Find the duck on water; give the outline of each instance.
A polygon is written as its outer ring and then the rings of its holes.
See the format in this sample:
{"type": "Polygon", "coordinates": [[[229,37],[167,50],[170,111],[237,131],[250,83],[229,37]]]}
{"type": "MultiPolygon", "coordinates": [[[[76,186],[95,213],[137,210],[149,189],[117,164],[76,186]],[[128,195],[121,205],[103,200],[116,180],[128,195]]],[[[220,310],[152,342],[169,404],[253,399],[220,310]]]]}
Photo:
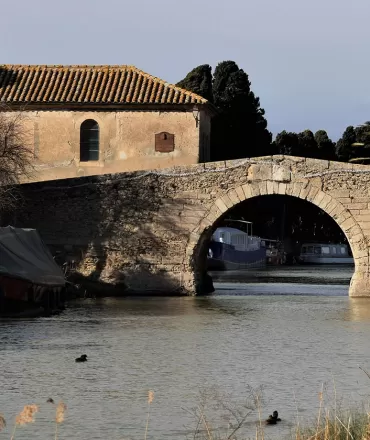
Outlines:
{"type": "Polygon", "coordinates": [[[80,357],[75,359],[76,362],[86,362],[87,360],[87,355],[85,354],[81,355],[80,357]]]}
{"type": "Polygon", "coordinates": [[[280,421],[282,420],[278,417],[278,413],[279,412],[275,411],[274,410],[273,415],[269,415],[269,417],[266,421],[267,424],[275,424],[280,421]]]}

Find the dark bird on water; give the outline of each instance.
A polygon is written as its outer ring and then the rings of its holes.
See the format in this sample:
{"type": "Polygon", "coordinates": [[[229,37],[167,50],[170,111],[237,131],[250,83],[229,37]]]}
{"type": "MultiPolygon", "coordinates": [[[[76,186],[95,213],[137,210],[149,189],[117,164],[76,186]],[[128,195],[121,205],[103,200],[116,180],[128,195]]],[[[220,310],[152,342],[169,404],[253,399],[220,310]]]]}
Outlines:
{"type": "Polygon", "coordinates": [[[275,424],[280,421],[282,420],[278,417],[278,413],[279,412],[275,411],[274,410],[273,415],[269,415],[269,417],[266,421],[267,424],[275,424]]]}
{"type": "Polygon", "coordinates": [[[47,400],[47,404],[48,403],[54,404],[54,400],[52,398],[48,398],[47,400]]]}
{"type": "Polygon", "coordinates": [[[76,362],[86,362],[87,360],[87,355],[85,354],[81,355],[80,357],[75,359],[76,362]]]}

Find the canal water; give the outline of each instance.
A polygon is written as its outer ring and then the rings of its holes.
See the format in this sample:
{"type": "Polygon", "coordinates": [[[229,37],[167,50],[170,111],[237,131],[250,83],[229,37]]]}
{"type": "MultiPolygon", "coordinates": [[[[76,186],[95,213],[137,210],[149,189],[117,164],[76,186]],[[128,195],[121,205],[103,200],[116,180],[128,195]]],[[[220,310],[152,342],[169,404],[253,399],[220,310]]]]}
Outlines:
{"type": "MultiPolygon", "coordinates": [[[[9,438],[15,415],[27,404],[37,403],[41,406],[35,423],[17,428],[15,439],[53,439],[55,406],[45,401],[50,397],[56,402],[63,400],[67,405],[66,421],[60,426],[60,439],[144,439],[148,410],[148,390],[154,390],[154,399],[150,407],[148,439],[189,439],[197,424],[192,412],[208,394],[205,416],[213,429],[227,428],[229,420],[225,409],[215,408],[218,401],[241,409],[255,391],[263,387],[262,417],[266,418],[276,408],[283,421],[277,426],[266,426],[265,438],[284,438],[295,425],[298,416],[301,423],[310,422],[317,415],[320,391],[324,391],[324,405],[339,403],[346,407],[369,402],[370,380],[359,367],[370,370],[370,300],[348,298],[348,287],[353,268],[298,268],[276,268],[252,273],[231,273],[214,275],[217,290],[213,296],[198,298],[130,298],[94,300],[90,299],[69,304],[67,310],[59,316],[28,320],[0,321],[1,376],[0,411],[8,421],[4,438],[9,438]],[[87,353],[88,363],[75,363],[75,357],[87,353]]],[[[253,410],[246,420],[242,438],[254,437],[258,413],[253,410]]]]}

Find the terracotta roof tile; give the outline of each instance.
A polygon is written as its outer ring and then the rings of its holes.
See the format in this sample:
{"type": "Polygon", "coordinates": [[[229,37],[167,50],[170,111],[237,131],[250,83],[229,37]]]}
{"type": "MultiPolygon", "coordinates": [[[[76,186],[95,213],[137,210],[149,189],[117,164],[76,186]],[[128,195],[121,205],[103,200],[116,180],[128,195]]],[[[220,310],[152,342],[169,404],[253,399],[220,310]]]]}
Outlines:
{"type": "Polygon", "coordinates": [[[106,66],[93,66],[27,65],[0,65],[0,101],[11,103],[63,103],[126,104],[205,104],[207,100],[198,95],[186,90],[177,87],[142,71],[133,66],[120,65],[106,66]]]}

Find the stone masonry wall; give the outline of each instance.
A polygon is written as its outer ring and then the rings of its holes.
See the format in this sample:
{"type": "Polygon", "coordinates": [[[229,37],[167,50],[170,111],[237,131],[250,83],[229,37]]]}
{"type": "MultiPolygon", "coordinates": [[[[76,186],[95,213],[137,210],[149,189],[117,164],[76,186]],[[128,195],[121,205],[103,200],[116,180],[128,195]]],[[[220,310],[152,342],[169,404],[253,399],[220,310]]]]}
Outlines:
{"type": "Polygon", "coordinates": [[[193,165],[149,172],[136,172],[86,177],[28,184],[23,185],[25,204],[17,214],[16,226],[37,228],[47,244],[63,258],[76,261],[80,272],[86,276],[120,286],[130,292],[173,292],[191,294],[204,292],[206,243],[216,226],[216,222],[232,207],[252,197],[275,194],[297,197],[317,205],[332,217],[346,234],[354,256],[356,268],[350,285],[350,296],[370,296],[369,261],[370,221],[370,167],[365,166],[285,156],[273,156],[261,158],[193,165]]]}
{"type": "Polygon", "coordinates": [[[25,111],[24,116],[24,121],[28,144],[35,155],[34,165],[37,171],[28,177],[28,181],[44,181],[110,173],[165,168],[175,166],[199,163],[201,155],[204,161],[209,160],[207,145],[203,145],[200,138],[200,130],[209,132],[210,116],[205,110],[200,110],[200,125],[195,121],[192,110],[184,111],[180,109],[176,111],[127,111],[116,111],[112,110],[100,111],[76,111],[66,109],[58,110],[25,111]],[[94,119],[99,125],[99,161],[80,162],[80,126],[86,119],[94,119]],[[175,147],[173,152],[161,152],[155,151],[155,134],[164,131],[175,135],[175,147]]]}

